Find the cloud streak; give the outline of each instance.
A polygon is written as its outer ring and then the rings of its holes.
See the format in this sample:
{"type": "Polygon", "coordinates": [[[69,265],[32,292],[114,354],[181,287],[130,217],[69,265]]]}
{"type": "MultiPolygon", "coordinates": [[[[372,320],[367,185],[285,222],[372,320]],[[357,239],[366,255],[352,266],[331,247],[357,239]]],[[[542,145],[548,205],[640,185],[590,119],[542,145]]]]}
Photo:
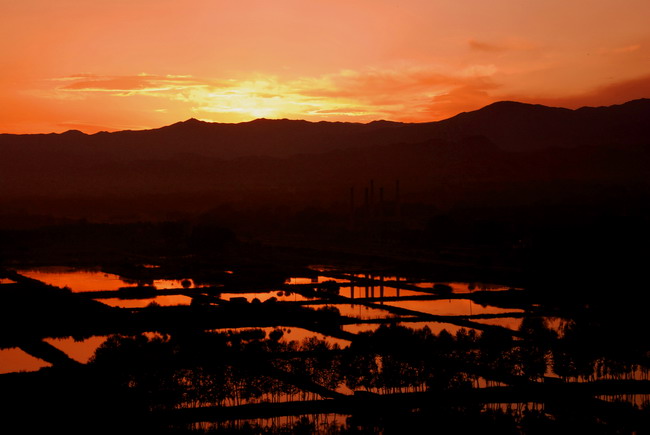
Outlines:
{"type": "Polygon", "coordinates": [[[54,79],[56,81],[62,81],[69,84],[57,88],[62,91],[79,92],[105,92],[122,95],[125,94],[140,94],[155,93],[169,91],[175,91],[209,86],[209,84],[200,82],[189,76],[178,76],[170,75],[162,76],[158,75],[142,74],[130,76],[103,76],[88,74],[80,74],[78,75],[54,79]]]}
{"type": "Polygon", "coordinates": [[[493,53],[497,53],[502,52],[507,50],[507,48],[503,46],[479,41],[472,39],[468,40],[468,44],[471,50],[485,52],[493,53]]]}
{"type": "Polygon", "coordinates": [[[409,68],[346,70],[317,77],[304,77],[289,80],[270,75],[261,75],[240,79],[207,79],[189,76],[143,74],[126,76],[104,76],[83,74],[55,79],[54,83],[60,84],[55,93],[126,99],[154,98],[160,101],[150,112],[169,114],[166,108],[181,104],[186,114],[207,120],[226,122],[237,122],[260,118],[296,118],[312,120],[349,120],[365,122],[380,119],[409,122],[424,122],[444,119],[465,111],[474,110],[501,99],[524,101],[566,107],[613,104],[636,98],[640,95],[650,95],[650,75],[611,84],[580,95],[558,98],[510,94],[498,80],[499,74],[497,67],[491,64],[471,64],[453,74],[444,73],[435,68],[409,68]]]}
{"type": "Polygon", "coordinates": [[[456,97],[453,108],[476,109],[477,98],[498,87],[491,79],[497,69],[492,65],[470,65],[456,75],[444,74],[432,68],[367,69],[360,71],[346,70],[318,77],[300,78],[289,80],[269,75],[263,75],[242,79],[205,79],[188,76],[180,76],[145,74],[126,76],[106,76],[83,74],[53,79],[54,83],[62,84],[55,89],[56,94],[84,96],[101,95],[113,97],[152,97],[187,104],[194,114],[210,119],[220,120],[220,115],[228,115],[229,119],[247,120],[257,117],[286,117],[329,120],[348,118],[370,121],[379,118],[406,121],[430,121],[432,116],[440,117],[451,116],[449,94],[456,97]]]}

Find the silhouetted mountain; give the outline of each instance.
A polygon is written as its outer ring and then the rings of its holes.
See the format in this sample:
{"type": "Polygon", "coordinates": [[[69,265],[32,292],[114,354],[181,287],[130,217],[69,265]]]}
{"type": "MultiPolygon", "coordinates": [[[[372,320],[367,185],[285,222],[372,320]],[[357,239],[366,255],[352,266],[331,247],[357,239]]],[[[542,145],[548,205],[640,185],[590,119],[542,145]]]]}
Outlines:
{"type": "MultiPolygon", "coordinates": [[[[305,204],[318,197],[323,201],[345,201],[346,191],[374,179],[387,186],[400,178],[410,200],[426,203],[472,202],[508,204],[515,202],[556,201],[575,201],[577,197],[617,197],[620,191],[646,191],[650,166],[650,100],[644,99],[617,106],[571,110],[504,101],[436,123],[412,124],[377,121],[366,124],[262,119],[240,124],[210,123],[192,119],[157,129],[86,135],[76,131],[44,135],[0,135],[0,199],[40,196],[42,201],[29,200],[29,208],[65,197],[108,198],[131,198],[156,194],[155,207],[191,210],[186,199],[198,195],[193,204],[199,207],[208,202],[238,201],[305,204]]],[[[48,213],[47,206],[37,213],[48,213]]]]}
{"type": "Polygon", "coordinates": [[[468,137],[483,136],[504,150],[524,151],[549,147],[647,145],[650,141],[650,125],[647,121],[650,111],[650,100],[643,99],[616,106],[573,110],[510,102],[495,103],[474,112],[463,113],[444,121],[416,124],[377,121],[366,124],[334,122],[310,122],[299,120],[275,120],[261,119],[239,124],[210,123],[192,119],[154,130],[108,132],[86,135],[72,130],[61,134],[35,135],[0,135],[1,153],[9,158],[22,155],[28,158],[36,158],[50,154],[69,157],[85,155],[99,156],[119,160],[131,160],[135,158],[167,158],[180,153],[190,153],[219,158],[233,158],[245,156],[267,156],[282,157],[375,145],[385,145],[397,143],[417,143],[432,139],[442,139],[449,142],[459,141],[468,137]]]}
{"type": "Polygon", "coordinates": [[[650,125],[647,121],[650,110],[650,99],[642,99],[615,106],[594,108],[589,107],[573,110],[512,102],[500,102],[492,104],[474,112],[460,114],[448,120],[438,123],[439,128],[444,128],[449,136],[458,136],[465,132],[486,136],[505,150],[527,150],[551,147],[649,145],[650,125]]]}

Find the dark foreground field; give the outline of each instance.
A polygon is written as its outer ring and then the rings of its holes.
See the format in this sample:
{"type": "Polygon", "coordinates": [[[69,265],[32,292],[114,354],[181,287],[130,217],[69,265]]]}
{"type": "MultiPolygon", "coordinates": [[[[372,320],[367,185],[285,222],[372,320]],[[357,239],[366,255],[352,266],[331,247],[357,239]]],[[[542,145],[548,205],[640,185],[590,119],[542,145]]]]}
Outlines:
{"type": "Polygon", "coordinates": [[[645,299],[650,238],[650,100],[636,100],[617,106],[572,110],[503,102],[436,123],[310,123],[305,121],[263,120],[231,125],[192,120],[153,130],[92,134],[0,135],[0,433],[52,431],[162,433],[418,433],[649,433],[650,357],[645,299]]]}
{"type": "Polygon", "coordinates": [[[223,228],[185,222],[111,225],[83,223],[4,231],[0,349],[20,351],[45,363],[39,371],[1,374],[3,423],[10,433],[57,428],[86,432],[195,433],[347,433],[366,432],[401,433],[434,432],[546,433],[550,432],[639,433],[649,430],[650,360],[644,307],[638,303],[643,282],[642,263],[631,246],[643,242],[643,231],[634,220],[603,229],[600,238],[589,237],[597,228],[581,227],[533,238],[530,246],[453,243],[423,247],[365,234],[364,238],[320,245],[286,237],[282,246],[243,240],[223,228]],[[125,280],[120,289],[93,288],[83,292],[50,286],[26,276],[47,266],[66,266],[66,273],[106,274],[125,280]],[[65,339],[80,342],[101,336],[101,343],[87,361],[79,361],[58,347],[65,339]],[[185,296],[186,304],[159,305],[162,296],[185,296]],[[171,289],[154,283],[181,283],[171,289]]]}

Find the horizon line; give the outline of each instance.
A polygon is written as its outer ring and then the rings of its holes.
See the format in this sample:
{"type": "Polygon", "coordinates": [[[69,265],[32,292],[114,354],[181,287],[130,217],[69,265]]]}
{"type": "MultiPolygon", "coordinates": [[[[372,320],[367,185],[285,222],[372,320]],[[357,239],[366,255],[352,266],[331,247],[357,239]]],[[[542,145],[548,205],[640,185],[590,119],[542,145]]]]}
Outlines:
{"type": "Polygon", "coordinates": [[[395,121],[387,119],[378,119],[366,122],[342,121],[331,121],[327,120],[313,121],[305,119],[295,118],[268,118],[264,117],[252,119],[248,121],[234,122],[225,122],[205,120],[193,117],[180,121],[156,127],[146,127],[138,129],[113,129],[101,130],[91,133],[87,133],[78,129],[70,129],[60,132],[30,133],[20,133],[0,132],[0,135],[27,136],[48,135],[81,134],[89,136],[122,132],[139,132],[152,131],[190,122],[196,122],[204,124],[235,125],[248,124],[261,121],[273,121],[305,122],[312,124],[326,123],[333,124],[351,124],[366,125],[380,122],[405,125],[428,124],[446,121],[467,113],[476,112],[492,106],[507,103],[512,103],[525,106],[542,107],[553,109],[561,109],[574,112],[585,109],[594,109],[620,106],[639,101],[650,100],[650,97],[640,97],[617,104],[594,106],[585,105],[575,109],[559,106],[552,106],[536,103],[528,103],[520,101],[510,100],[499,100],[486,105],[474,110],[460,112],[450,117],[438,120],[417,122],[395,121]]]}

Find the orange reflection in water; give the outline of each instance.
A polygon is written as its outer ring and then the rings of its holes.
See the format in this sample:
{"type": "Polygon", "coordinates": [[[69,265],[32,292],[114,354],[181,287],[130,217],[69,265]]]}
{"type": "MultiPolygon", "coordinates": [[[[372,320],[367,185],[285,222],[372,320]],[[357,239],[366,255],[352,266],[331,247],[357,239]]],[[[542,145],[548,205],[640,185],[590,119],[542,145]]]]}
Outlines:
{"type": "Polygon", "coordinates": [[[382,290],[382,286],[352,286],[341,288],[339,294],[346,297],[353,298],[364,298],[369,297],[373,298],[388,297],[420,296],[429,294],[429,293],[384,286],[382,290]]]}
{"type": "MultiPolygon", "coordinates": [[[[188,427],[190,431],[196,431],[200,433],[243,433],[250,432],[252,427],[256,429],[256,433],[293,433],[297,427],[302,428],[306,421],[314,425],[312,427],[321,429],[317,433],[330,433],[330,431],[322,431],[321,427],[326,429],[330,425],[334,425],[345,427],[349,418],[348,414],[315,414],[282,416],[250,419],[244,419],[217,421],[202,421],[190,424],[188,427]]],[[[344,394],[351,394],[354,392],[342,383],[335,391],[344,394]]],[[[282,401],[291,400],[285,397],[282,401]]]]}
{"type": "Polygon", "coordinates": [[[356,334],[363,332],[373,332],[377,330],[382,324],[373,323],[371,324],[354,324],[342,325],[341,328],[344,331],[356,334]]]}
{"type": "Polygon", "coordinates": [[[51,366],[51,364],[32,356],[17,348],[12,348],[10,349],[4,349],[0,350],[0,374],[24,371],[35,371],[45,367],[51,366]]]}
{"type": "Polygon", "coordinates": [[[81,363],[87,363],[94,354],[98,347],[102,345],[107,340],[108,336],[94,336],[81,341],[77,341],[72,338],[58,339],[49,338],[44,340],[67,354],[71,358],[81,363]]]}
{"type": "Polygon", "coordinates": [[[101,302],[113,307],[126,308],[142,308],[146,307],[154,302],[160,306],[190,305],[192,298],[182,295],[161,295],[154,298],[144,299],[124,299],[114,298],[100,299],[101,302]]]}
{"type": "Polygon", "coordinates": [[[68,287],[74,292],[79,292],[103,290],[116,290],[122,287],[132,285],[126,282],[116,275],[107,273],[101,271],[85,270],[80,270],[62,267],[48,267],[31,270],[20,270],[19,273],[30,278],[38,280],[50,285],[61,287],[68,287]]]}
{"type": "Polygon", "coordinates": [[[425,289],[432,290],[434,285],[441,284],[449,286],[454,294],[464,294],[476,291],[501,291],[508,290],[511,288],[506,286],[481,283],[453,282],[443,282],[439,283],[433,282],[414,282],[410,284],[425,289]]]}
{"type": "Polygon", "coordinates": [[[387,302],[384,304],[435,315],[455,316],[460,315],[491,314],[496,314],[518,312],[523,312],[523,310],[513,309],[506,309],[489,306],[483,306],[475,303],[468,299],[451,299],[447,300],[387,302]]]}
{"type": "MultiPolygon", "coordinates": [[[[134,282],[128,282],[119,276],[114,274],[107,273],[97,270],[81,270],[72,268],[60,267],[46,267],[32,270],[21,270],[19,273],[30,278],[35,279],[54,286],[61,287],[68,287],[74,292],[79,292],[103,290],[117,290],[122,287],[135,286],[134,282]]],[[[180,279],[176,280],[168,279],[153,280],[153,286],[159,289],[179,289],[184,288],[183,284],[190,287],[196,287],[193,281],[180,279]]]]}
{"type": "Polygon", "coordinates": [[[271,327],[265,327],[263,328],[247,328],[224,330],[214,330],[214,332],[224,332],[228,331],[237,332],[241,332],[251,330],[263,330],[266,334],[267,339],[271,332],[277,329],[282,330],[283,335],[280,341],[286,342],[291,341],[301,342],[309,338],[316,338],[327,342],[331,345],[337,344],[341,348],[347,347],[350,343],[350,341],[328,336],[315,332],[300,328],[292,327],[283,327],[279,328],[271,327]]]}
{"type": "Polygon", "coordinates": [[[277,291],[272,291],[268,292],[235,293],[221,293],[220,298],[225,300],[229,300],[233,298],[246,298],[248,302],[252,302],[256,298],[262,302],[264,302],[272,298],[275,298],[279,301],[305,301],[309,299],[295,292],[277,291]]]}
{"type": "Polygon", "coordinates": [[[453,335],[456,335],[459,331],[464,329],[465,331],[473,330],[477,332],[481,332],[470,328],[457,325],[451,323],[435,322],[406,322],[398,324],[401,326],[407,327],[407,328],[420,329],[427,327],[431,330],[431,332],[437,335],[441,333],[444,330],[453,335]]]}
{"type": "Polygon", "coordinates": [[[323,276],[312,277],[291,277],[284,282],[287,284],[317,284],[326,282],[331,281],[339,283],[348,283],[351,281],[344,279],[340,279],[323,276]]]}
{"type": "MultiPolygon", "coordinates": [[[[449,323],[441,322],[399,322],[397,325],[407,328],[418,330],[428,326],[432,333],[437,335],[444,330],[454,335],[462,329],[469,330],[474,328],[464,327],[449,323]]],[[[382,325],[378,324],[353,324],[351,325],[346,325],[342,326],[343,330],[351,333],[370,332],[376,331],[382,325]]]]}
{"type": "Polygon", "coordinates": [[[385,310],[367,307],[362,305],[354,304],[334,304],[325,306],[329,308],[336,308],[340,313],[343,316],[351,317],[364,320],[367,319],[379,319],[396,317],[395,315],[385,310]]]}
{"type": "Polygon", "coordinates": [[[165,279],[153,280],[153,286],[159,289],[171,289],[192,288],[197,287],[194,282],[190,279],[181,279],[177,280],[165,279]],[[183,285],[185,282],[185,286],[183,285]]]}
{"type": "Polygon", "coordinates": [[[514,330],[519,330],[522,324],[523,318],[503,317],[502,318],[486,319],[480,319],[474,320],[479,323],[490,325],[500,326],[514,330]]]}

